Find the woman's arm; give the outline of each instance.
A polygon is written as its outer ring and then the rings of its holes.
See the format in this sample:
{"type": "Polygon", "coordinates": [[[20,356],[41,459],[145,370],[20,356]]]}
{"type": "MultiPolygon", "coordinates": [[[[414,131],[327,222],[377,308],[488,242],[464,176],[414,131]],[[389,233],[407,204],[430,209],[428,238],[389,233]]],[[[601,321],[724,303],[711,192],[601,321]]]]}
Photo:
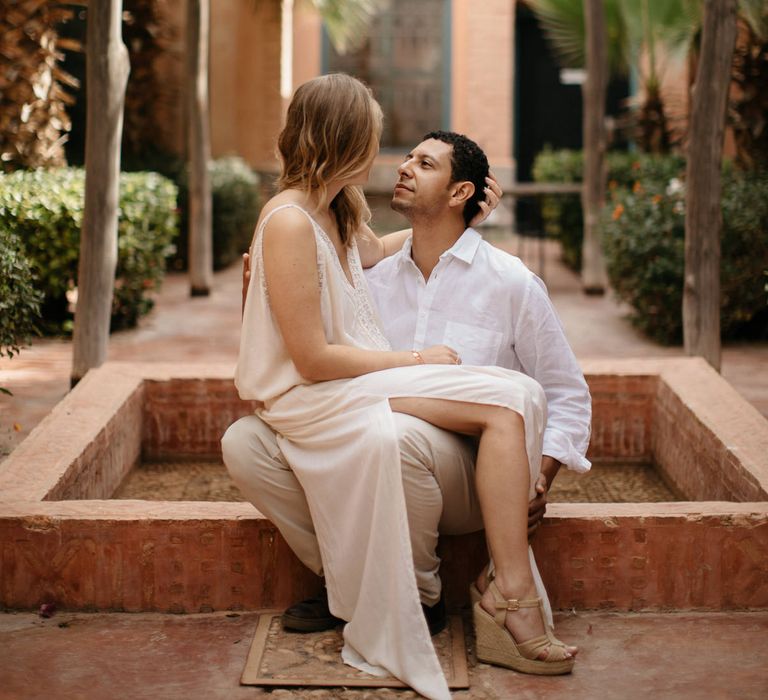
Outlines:
{"type": "MultiPolygon", "coordinates": [[[[379,237],[367,225],[363,225],[356,235],[362,267],[367,268],[374,266],[384,258],[394,254],[401,249],[406,239],[412,234],[412,229],[404,229],[379,237]]],[[[491,171],[486,179],[485,200],[478,202],[480,209],[470,223],[470,227],[475,227],[487,218],[500,202],[503,192],[494,175],[491,171]]]]}
{"type": "MultiPolygon", "coordinates": [[[[303,214],[293,209],[287,209],[275,214],[265,227],[263,242],[264,273],[272,311],[290,356],[302,376],[311,381],[320,381],[357,376],[382,369],[418,364],[420,358],[411,352],[371,351],[344,345],[329,344],[325,337],[320,306],[320,289],[317,268],[316,245],[311,225],[303,214]]],[[[457,353],[444,345],[420,351],[421,360],[426,363],[453,364],[458,360],[457,353]]]]}
{"type": "Polygon", "coordinates": [[[356,235],[356,239],[362,267],[367,268],[374,266],[384,258],[394,254],[401,249],[406,239],[412,234],[412,229],[405,229],[379,237],[372,231],[368,225],[364,224],[356,235]]]}

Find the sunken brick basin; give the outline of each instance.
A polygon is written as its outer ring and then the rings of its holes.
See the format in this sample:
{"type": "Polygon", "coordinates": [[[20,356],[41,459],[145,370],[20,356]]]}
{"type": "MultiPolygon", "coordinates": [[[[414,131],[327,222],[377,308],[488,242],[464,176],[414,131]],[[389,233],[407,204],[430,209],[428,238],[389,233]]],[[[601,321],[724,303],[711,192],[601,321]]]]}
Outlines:
{"type": "MultiPolygon", "coordinates": [[[[234,393],[230,366],[109,363],[86,377],[0,466],[0,607],[15,609],[34,608],[46,600],[68,609],[181,612],[281,607],[317,589],[318,582],[295,558],[270,522],[247,503],[110,500],[111,495],[139,460],[220,456],[219,439],[228,424],[252,409],[234,393]]],[[[689,500],[675,503],[552,504],[534,547],[554,605],[559,608],[633,610],[674,609],[721,610],[768,607],[768,422],[700,359],[589,361],[583,365],[595,401],[591,455],[596,462],[654,463],[666,482],[689,500]]],[[[443,572],[450,604],[465,602],[467,582],[484,561],[483,534],[443,539],[443,572]]]]}

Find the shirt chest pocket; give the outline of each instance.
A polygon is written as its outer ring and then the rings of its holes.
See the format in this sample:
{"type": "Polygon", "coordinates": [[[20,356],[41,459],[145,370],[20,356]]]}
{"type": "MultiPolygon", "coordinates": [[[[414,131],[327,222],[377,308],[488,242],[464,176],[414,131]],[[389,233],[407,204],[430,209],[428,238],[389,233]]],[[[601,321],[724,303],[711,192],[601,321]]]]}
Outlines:
{"type": "Polygon", "coordinates": [[[481,327],[468,324],[448,321],[445,326],[444,344],[454,349],[458,352],[463,365],[496,365],[499,351],[504,335],[500,332],[481,327]]]}

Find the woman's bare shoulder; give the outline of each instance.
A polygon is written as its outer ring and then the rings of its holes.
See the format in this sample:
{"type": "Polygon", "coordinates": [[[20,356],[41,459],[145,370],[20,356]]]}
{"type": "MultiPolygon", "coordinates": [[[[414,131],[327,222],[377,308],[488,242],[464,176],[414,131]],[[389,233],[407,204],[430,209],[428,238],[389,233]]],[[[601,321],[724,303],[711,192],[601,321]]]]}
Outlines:
{"type": "Polygon", "coordinates": [[[287,249],[298,244],[306,243],[314,237],[312,223],[299,203],[294,198],[282,196],[286,193],[280,193],[266,203],[261,212],[259,225],[269,217],[264,226],[263,236],[265,244],[270,247],[276,247],[281,250],[287,249]]]}

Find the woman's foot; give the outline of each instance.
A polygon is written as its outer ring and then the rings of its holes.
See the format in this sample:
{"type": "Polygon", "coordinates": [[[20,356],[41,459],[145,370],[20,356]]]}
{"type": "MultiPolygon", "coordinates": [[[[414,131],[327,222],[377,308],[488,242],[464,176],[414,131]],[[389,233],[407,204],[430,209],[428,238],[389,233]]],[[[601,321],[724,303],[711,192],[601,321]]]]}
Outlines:
{"type": "MultiPolygon", "coordinates": [[[[523,644],[529,640],[546,635],[550,638],[550,643],[541,649],[535,658],[545,662],[550,654],[552,643],[562,648],[562,654],[558,651],[557,655],[569,659],[575,658],[579,648],[558,642],[546,628],[543,616],[538,606],[529,606],[506,612],[504,626],[518,644],[523,644]]],[[[480,605],[489,615],[496,617],[499,612],[496,604],[501,600],[534,600],[538,598],[538,593],[533,582],[505,581],[487,575],[487,566],[476,579],[475,586],[480,595],[480,605]],[[489,586],[493,580],[497,588],[496,597],[489,586]]]]}

